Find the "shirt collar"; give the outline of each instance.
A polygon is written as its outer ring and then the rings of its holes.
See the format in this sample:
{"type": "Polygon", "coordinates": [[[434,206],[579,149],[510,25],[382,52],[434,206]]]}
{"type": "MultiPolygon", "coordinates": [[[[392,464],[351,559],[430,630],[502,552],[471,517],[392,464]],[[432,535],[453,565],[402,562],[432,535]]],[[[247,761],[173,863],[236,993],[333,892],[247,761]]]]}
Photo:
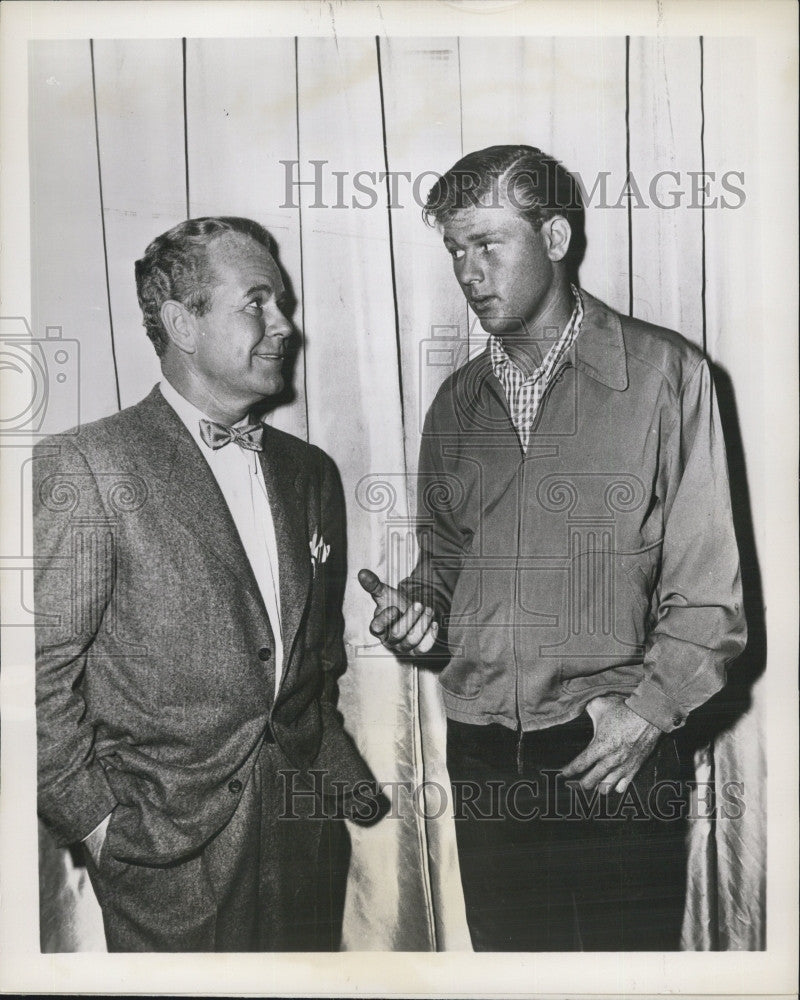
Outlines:
{"type": "MultiPolygon", "coordinates": [[[[212,419],[206,414],[180,394],[164,375],[159,384],[160,391],[166,401],[176,413],[195,441],[204,451],[211,451],[202,439],[200,432],[200,421],[212,419]]],[[[232,426],[238,427],[247,425],[249,419],[245,417],[232,426]]]]}
{"type": "MultiPolygon", "coordinates": [[[[525,376],[506,351],[499,337],[490,333],[488,340],[488,345],[492,367],[495,376],[500,380],[502,372],[510,368],[518,372],[523,379],[538,377],[545,363],[547,355],[543,356],[540,366],[529,376],[525,376]]],[[[570,286],[575,303],[571,316],[552,349],[557,349],[566,338],[575,339],[580,331],[572,329],[577,319],[579,314],[583,312],[583,304],[580,290],[572,283],[570,286]]]]}

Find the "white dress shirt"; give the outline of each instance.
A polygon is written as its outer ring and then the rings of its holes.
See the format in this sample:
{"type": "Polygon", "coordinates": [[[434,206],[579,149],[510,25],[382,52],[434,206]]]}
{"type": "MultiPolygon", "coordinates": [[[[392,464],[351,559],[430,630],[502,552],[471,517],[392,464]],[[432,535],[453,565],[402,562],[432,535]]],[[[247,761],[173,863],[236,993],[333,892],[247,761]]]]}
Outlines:
{"type": "MultiPolygon", "coordinates": [[[[281,633],[279,576],[279,565],[274,524],[258,452],[243,449],[233,441],[215,451],[206,445],[200,434],[200,419],[212,419],[189,402],[164,377],[159,386],[166,401],[171,405],[194,439],[207,462],[224,497],[250,563],[270,620],[275,641],[274,658],[276,695],[280,682],[283,664],[283,647],[281,633]]],[[[245,418],[235,426],[246,426],[249,421],[245,418]]]]}

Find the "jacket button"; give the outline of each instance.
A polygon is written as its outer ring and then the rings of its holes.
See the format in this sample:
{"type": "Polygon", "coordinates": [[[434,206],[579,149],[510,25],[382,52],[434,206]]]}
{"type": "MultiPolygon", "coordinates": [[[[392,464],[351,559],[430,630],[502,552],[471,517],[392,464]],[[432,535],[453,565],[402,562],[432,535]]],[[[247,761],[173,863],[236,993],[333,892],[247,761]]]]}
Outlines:
{"type": "Polygon", "coordinates": [[[268,661],[271,655],[271,650],[268,646],[264,646],[260,648],[258,653],[259,659],[265,662],[268,661]]]}
{"type": "Polygon", "coordinates": [[[679,726],[685,721],[682,715],[676,712],[673,716],[672,721],[674,726],[679,726]]]}
{"type": "Polygon", "coordinates": [[[238,779],[232,779],[228,784],[228,790],[233,794],[237,794],[241,792],[243,786],[241,781],[238,779]]]}

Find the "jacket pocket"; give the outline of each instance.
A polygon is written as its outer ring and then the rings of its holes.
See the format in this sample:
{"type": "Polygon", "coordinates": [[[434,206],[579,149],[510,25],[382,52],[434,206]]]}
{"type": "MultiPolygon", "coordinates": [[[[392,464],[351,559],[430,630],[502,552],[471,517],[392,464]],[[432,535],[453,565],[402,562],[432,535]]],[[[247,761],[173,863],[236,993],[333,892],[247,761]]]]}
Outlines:
{"type": "Polygon", "coordinates": [[[473,700],[479,697],[483,689],[483,685],[478,672],[473,664],[463,659],[451,659],[447,666],[443,669],[439,677],[439,681],[443,689],[450,696],[464,700],[473,700]]]}
{"type": "Polygon", "coordinates": [[[592,672],[586,672],[585,661],[580,661],[580,665],[576,667],[574,663],[562,663],[560,674],[560,683],[562,688],[570,693],[583,694],[588,692],[630,694],[639,684],[643,676],[643,669],[640,662],[614,665],[601,665],[596,663],[592,672]]]}
{"type": "Polygon", "coordinates": [[[118,812],[118,806],[115,806],[110,815],[109,821],[105,832],[105,836],[100,848],[96,861],[92,860],[87,848],[85,853],[91,860],[99,874],[105,877],[112,877],[125,868],[124,864],[116,860],[111,853],[110,848],[110,837],[115,818],[118,812]]]}

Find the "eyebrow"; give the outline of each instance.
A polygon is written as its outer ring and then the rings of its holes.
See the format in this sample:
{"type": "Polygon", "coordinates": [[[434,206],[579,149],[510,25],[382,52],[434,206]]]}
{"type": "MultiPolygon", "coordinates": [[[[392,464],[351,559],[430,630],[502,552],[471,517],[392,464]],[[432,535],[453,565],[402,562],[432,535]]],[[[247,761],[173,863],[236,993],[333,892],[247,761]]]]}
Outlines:
{"type": "MultiPolygon", "coordinates": [[[[465,238],[467,242],[473,242],[486,241],[501,238],[503,234],[499,231],[489,230],[478,230],[467,234],[465,238]]],[[[448,236],[444,236],[442,241],[446,244],[450,243],[458,245],[458,240],[448,236]]]]}
{"type": "Polygon", "coordinates": [[[254,285],[244,293],[244,297],[249,297],[258,292],[274,293],[275,289],[273,285],[268,283],[254,285]]]}

